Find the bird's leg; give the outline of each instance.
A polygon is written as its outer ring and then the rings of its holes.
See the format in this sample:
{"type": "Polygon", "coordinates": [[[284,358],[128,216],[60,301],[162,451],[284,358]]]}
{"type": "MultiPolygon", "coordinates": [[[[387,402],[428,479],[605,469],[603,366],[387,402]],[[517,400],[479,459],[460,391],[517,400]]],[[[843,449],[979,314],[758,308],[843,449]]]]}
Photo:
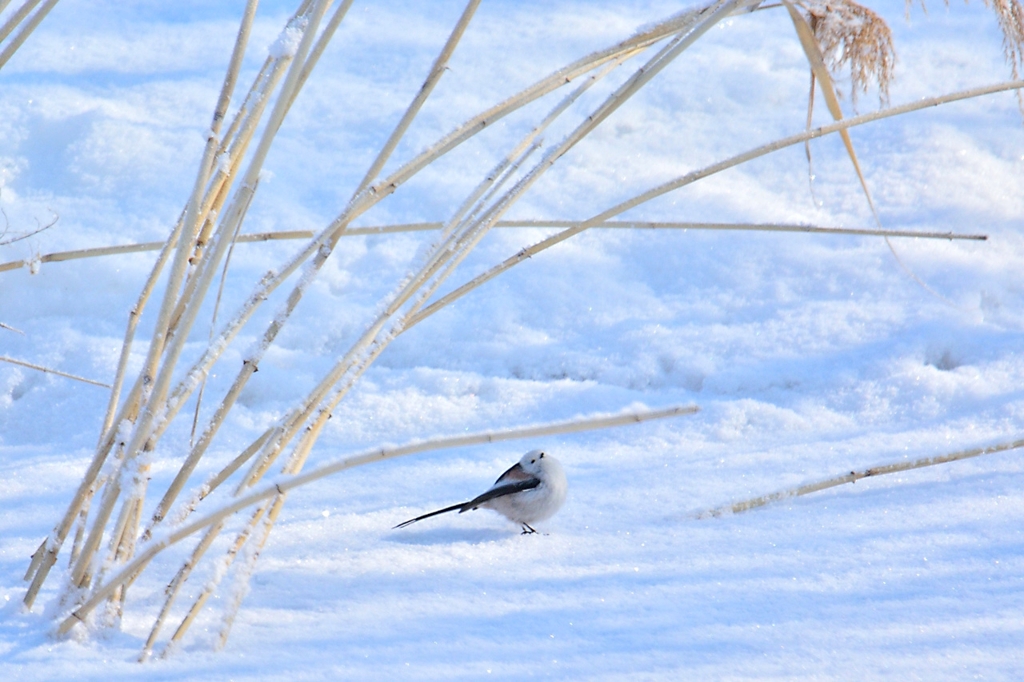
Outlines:
{"type": "Polygon", "coordinates": [[[525,535],[526,534],[533,534],[538,532],[528,524],[522,522],[523,529],[521,534],[525,535]]]}

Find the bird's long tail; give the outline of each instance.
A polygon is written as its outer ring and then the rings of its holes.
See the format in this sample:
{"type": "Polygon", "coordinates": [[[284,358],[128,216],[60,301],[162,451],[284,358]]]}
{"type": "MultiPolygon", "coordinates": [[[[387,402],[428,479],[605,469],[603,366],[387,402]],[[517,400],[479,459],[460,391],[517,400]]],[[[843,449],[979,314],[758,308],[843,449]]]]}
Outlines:
{"type": "Polygon", "coordinates": [[[416,522],[430,517],[457,510],[463,510],[467,503],[464,502],[431,512],[406,521],[395,526],[393,529],[402,528],[416,522]]]}

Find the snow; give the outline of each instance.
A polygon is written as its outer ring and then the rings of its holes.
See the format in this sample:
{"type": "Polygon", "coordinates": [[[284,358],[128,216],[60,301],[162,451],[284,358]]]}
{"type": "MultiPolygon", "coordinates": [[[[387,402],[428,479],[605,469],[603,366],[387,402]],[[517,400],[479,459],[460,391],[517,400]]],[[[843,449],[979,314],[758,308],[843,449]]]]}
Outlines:
{"type": "MultiPolygon", "coordinates": [[[[156,654],[201,586],[222,578],[220,590],[172,656],[136,663],[171,576],[193,546],[188,540],[166,551],[130,590],[120,629],[53,638],[53,603],[68,563],[63,554],[31,613],[20,608],[29,556],[51,533],[91,460],[106,407],[105,389],[0,362],[0,677],[7,679],[501,679],[1019,679],[1024,673],[1024,463],[1018,450],[872,479],[721,518],[696,520],[695,512],[855,470],[1017,440],[1024,420],[1024,293],[1018,270],[1024,251],[1024,125],[1012,92],[857,127],[850,133],[885,228],[987,233],[987,242],[891,240],[900,260],[942,298],[917,285],[877,237],[690,230],[590,230],[530,259],[397,338],[341,403],[311,455],[307,470],[373,448],[648,406],[698,404],[700,413],[621,428],[440,451],[358,467],[292,491],[248,581],[219,570],[228,542],[216,543],[190,582],[156,654]],[[433,518],[398,531],[395,523],[473,496],[533,447],[558,456],[570,481],[566,506],[531,537],[487,510],[433,518]],[[225,649],[214,650],[225,611],[247,589],[225,649]]],[[[41,264],[39,256],[56,251],[159,240],[167,236],[188,197],[244,2],[122,3],[65,0],[0,72],[0,202],[15,232],[61,217],[51,229],[0,249],[0,262],[25,259],[36,265],[0,273],[0,321],[26,333],[0,328],[0,354],[101,381],[113,378],[126,322],[156,253],[41,264]]],[[[561,160],[513,208],[508,218],[584,219],[655,185],[804,127],[808,68],[785,11],[767,10],[730,18],[709,33],[561,160]]],[[[322,230],[341,210],[421,83],[463,4],[406,2],[355,4],[287,117],[270,155],[243,231],[322,230]]],[[[347,236],[312,282],[178,501],[179,505],[308,392],[357,339],[436,234],[347,236]]],[[[559,67],[682,9],[664,1],[583,2],[483,2],[440,83],[386,168],[388,174],[458,124],[559,67]]],[[[813,196],[802,147],[787,149],[688,186],[623,215],[626,220],[781,222],[872,228],[873,220],[841,141],[834,137],[813,141],[813,196]]],[[[870,2],[890,23],[899,57],[893,105],[1010,78],[995,18],[983,3],[930,3],[929,10],[870,2]]],[[[559,92],[498,123],[439,161],[357,221],[357,226],[447,220],[503,154],[565,95],[559,92]]],[[[229,320],[263,277],[303,247],[299,241],[238,244],[218,319],[229,320]]],[[[210,372],[202,414],[207,417],[299,276],[272,294],[210,372]]],[[[493,228],[439,293],[443,294],[553,231],[493,228]]],[[[152,453],[145,522],[189,447],[188,419],[174,424],[152,453]]],[[[240,83],[250,83],[294,6],[265,0],[260,7],[240,83]]],[[[624,69],[584,94],[546,138],[557,141],[629,75],[624,69]]],[[[185,347],[182,368],[192,366],[206,348],[212,307],[185,347]]],[[[129,365],[140,368],[157,305],[149,304],[129,365]]],[[[829,122],[819,97],[815,125],[829,122]]]]}
{"type": "Polygon", "coordinates": [[[268,49],[268,53],[271,58],[277,59],[294,57],[297,52],[304,33],[304,26],[290,25],[284,29],[278,38],[272,43],[268,49]]]}

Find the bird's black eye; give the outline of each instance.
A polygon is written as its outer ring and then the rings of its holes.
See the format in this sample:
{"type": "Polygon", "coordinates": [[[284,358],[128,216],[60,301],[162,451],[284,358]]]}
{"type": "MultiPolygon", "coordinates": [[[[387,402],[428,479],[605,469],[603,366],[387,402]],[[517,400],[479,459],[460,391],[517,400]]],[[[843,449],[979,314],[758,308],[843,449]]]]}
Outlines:
{"type": "Polygon", "coordinates": [[[535,463],[536,461],[536,459],[531,459],[531,463],[535,463]]]}

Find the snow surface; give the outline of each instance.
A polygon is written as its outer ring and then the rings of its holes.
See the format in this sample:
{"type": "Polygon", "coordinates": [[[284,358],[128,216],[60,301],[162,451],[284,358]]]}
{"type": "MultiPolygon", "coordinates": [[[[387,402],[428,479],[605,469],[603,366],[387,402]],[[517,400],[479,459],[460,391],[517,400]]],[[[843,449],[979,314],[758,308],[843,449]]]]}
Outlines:
{"type": "MultiPolygon", "coordinates": [[[[107,398],[103,389],[0,362],[0,678],[9,679],[629,679],[1022,679],[1024,668],[1024,467],[1017,451],[860,482],[740,515],[698,522],[690,512],[865,467],[1019,439],[1024,415],[1024,288],[1021,284],[1024,128],[1013,94],[1000,94],[873,124],[851,133],[885,227],[987,233],[987,243],[892,240],[902,262],[946,300],[915,284],[878,238],[759,233],[590,231],[519,266],[396,341],[336,412],[309,466],[382,444],[550,421],[641,405],[700,404],[699,415],[612,430],[447,451],[358,468],[293,492],[259,561],[226,650],[212,651],[229,582],[173,656],[141,666],[134,662],[183,545],[133,586],[121,631],[63,640],[50,638],[54,578],[31,613],[20,610],[28,557],[53,528],[90,458],[107,398]],[[563,461],[571,486],[565,508],[531,537],[489,512],[448,515],[393,532],[397,521],[474,496],[525,451],[542,446],[563,461]]],[[[244,2],[64,1],[0,73],[0,202],[15,231],[61,216],[54,229],[0,249],[1,262],[62,250],[163,239],[188,195],[244,2]]],[[[733,18],[709,33],[556,166],[509,217],[587,217],[659,182],[803,128],[808,70],[786,13],[773,10],[733,18]]],[[[405,2],[356,4],[282,127],[245,229],[321,229],[336,215],[420,84],[462,4],[405,2]]],[[[563,64],[681,9],[671,1],[536,2],[484,2],[438,87],[388,169],[464,120],[563,64]]],[[[217,469],[308,390],[362,329],[429,235],[351,237],[338,249],[263,362],[195,480],[217,469]]],[[[127,316],[154,256],[133,254],[0,273],[0,321],[25,332],[0,331],[0,353],[102,381],[112,378],[127,316]]],[[[802,147],[790,148],[676,192],[625,216],[637,220],[787,222],[871,228],[871,217],[839,139],[814,141],[814,195],[802,147]]],[[[996,21],[980,1],[904,11],[904,2],[869,2],[891,22],[899,55],[893,104],[1009,78],[996,21]]],[[[550,98],[504,121],[443,159],[359,222],[444,220],[505,148],[558,100],[550,98]]],[[[261,273],[288,258],[297,242],[239,245],[223,311],[237,308],[261,273]]],[[[498,230],[461,267],[453,286],[549,232],[544,230],[498,230]]],[[[241,83],[249,83],[292,9],[283,2],[262,2],[241,83]]],[[[188,443],[187,427],[173,427],[155,454],[151,491],[170,481],[188,443]]],[[[280,303],[275,298],[230,349],[206,393],[216,395],[280,303]]],[[[586,112],[625,75],[587,94],[573,111],[586,112]]],[[[188,352],[197,357],[209,330],[200,328],[188,352]]]]}

